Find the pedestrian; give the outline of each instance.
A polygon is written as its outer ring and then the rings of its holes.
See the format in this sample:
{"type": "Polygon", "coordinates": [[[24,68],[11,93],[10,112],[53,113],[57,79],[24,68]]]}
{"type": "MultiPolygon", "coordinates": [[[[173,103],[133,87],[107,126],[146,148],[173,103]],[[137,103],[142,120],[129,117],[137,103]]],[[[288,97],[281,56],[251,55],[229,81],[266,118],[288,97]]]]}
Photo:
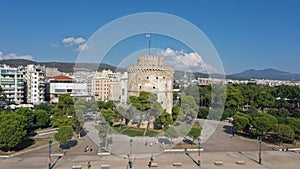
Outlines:
{"type": "Polygon", "coordinates": [[[154,155],[151,155],[150,160],[152,162],[154,162],[154,155]]]}
{"type": "Polygon", "coordinates": [[[153,143],[151,141],[150,143],[150,147],[152,147],[153,143]]]}
{"type": "Polygon", "coordinates": [[[88,161],[88,169],[92,168],[91,167],[90,161],[88,161]]]}
{"type": "Polygon", "coordinates": [[[145,146],[149,145],[148,144],[147,140],[146,139],[145,146]]]}

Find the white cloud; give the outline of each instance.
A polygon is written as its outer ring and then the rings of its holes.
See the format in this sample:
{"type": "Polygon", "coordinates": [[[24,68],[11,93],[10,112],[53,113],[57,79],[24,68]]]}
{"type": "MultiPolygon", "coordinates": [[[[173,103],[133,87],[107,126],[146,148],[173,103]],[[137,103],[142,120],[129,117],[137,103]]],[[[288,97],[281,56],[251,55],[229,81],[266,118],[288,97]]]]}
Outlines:
{"type": "Polygon", "coordinates": [[[0,50],[0,60],[13,59],[22,59],[33,60],[33,56],[31,55],[19,55],[15,53],[10,53],[6,55],[4,55],[0,50]]]}
{"type": "Polygon", "coordinates": [[[51,43],[51,46],[55,48],[58,47],[59,47],[59,46],[58,42],[54,42],[56,43],[51,43]]]}
{"type": "Polygon", "coordinates": [[[159,54],[164,56],[166,64],[170,65],[175,67],[176,70],[181,70],[183,71],[190,70],[194,72],[206,72],[209,70],[210,71],[214,69],[213,67],[203,61],[202,57],[197,53],[196,52],[192,52],[188,53],[182,50],[178,51],[179,50],[174,50],[170,48],[167,48],[167,49],[159,53],[159,54]]]}
{"type": "Polygon", "coordinates": [[[76,47],[76,51],[80,51],[78,52],[89,50],[91,46],[87,45],[86,43],[86,39],[82,37],[66,37],[68,38],[64,38],[62,39],[62,43],[63,43],[68,46],[74,46],[76,47]]]}
{"type": "Polygon", "coordinates": [[[78,48],[75,50],[80,52],[82,51],[85,51],[90,49],[90,46],[89,46],[85,43],[83,44],[78,45],[78,48]]]}
{"type": "Polygon", "coordinates": [[[76,37],[78,38],[74,37],[70,37],[66,38],[63,38],[62,41],[63,43],[69,46],[73,46],[82,44],[86,42],[86,39],[85,39],[81,37],[76,37]]]}

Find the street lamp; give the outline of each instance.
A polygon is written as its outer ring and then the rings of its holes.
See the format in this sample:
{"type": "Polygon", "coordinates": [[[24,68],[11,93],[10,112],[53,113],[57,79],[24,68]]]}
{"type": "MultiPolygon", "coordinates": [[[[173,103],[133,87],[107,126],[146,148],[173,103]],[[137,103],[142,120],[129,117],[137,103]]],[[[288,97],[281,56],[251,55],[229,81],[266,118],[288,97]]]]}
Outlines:
{"type": "Polygon", "coordinates": [[[263,137],[259,136],[259,162],[257,163],[261,164],[262,162],[262,158],[261,155],[262,157],[261,150],[262,138],[263,137]]]}
{"type": "Polygon", "coordinates": [[[48,164],[49,169],[51,169],[52,165],[51,167],[51,152],[52,142],[51,137],[48,143],[49,145],[49,151],[48,164]]]}
{"type": "Polygon", "coordinates": [[[200,150],[200,146],[201,140],[199,135],[198,140],[198,154],[197,161],[198,159],[198,164],[197,164],[199,167],[200,169],[201,163],[200,150]]]}
{"type": "Polygon", "coordinates": [[[133,140],[131,137],[130,142],[130,149],[129,160],[128,165],[129,163],[129,168],[132,168],[132,156],[131,158],[132,154],[132,146],[133,140]]]}

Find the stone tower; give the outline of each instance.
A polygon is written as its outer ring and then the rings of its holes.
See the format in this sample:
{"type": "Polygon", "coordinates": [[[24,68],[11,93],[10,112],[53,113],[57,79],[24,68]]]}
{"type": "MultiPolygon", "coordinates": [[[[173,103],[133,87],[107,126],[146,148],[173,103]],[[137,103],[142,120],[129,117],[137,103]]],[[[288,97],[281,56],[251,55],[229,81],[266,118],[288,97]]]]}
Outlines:
{"type": "Polygon", "coordinates": [[[127,67],[128,75],[128,96],[138,96],[141,91],[151,92],[157,94],[158,100],[157,100],[168,113],[172,113],[173,97],[173,80],[174,68],[171,66],[166,66],[163,64],[164,60],[164,56],[139,56],[137,65],[132,65],[127,67]]]}

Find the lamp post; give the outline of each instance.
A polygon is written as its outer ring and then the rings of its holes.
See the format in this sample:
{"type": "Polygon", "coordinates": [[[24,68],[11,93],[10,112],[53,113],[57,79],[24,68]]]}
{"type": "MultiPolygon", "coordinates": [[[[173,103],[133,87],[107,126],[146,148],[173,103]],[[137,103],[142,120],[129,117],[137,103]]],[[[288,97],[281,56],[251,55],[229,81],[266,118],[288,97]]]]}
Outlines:
{"type": "Polygon", "coordinates": [[[262,158],[261,155],[262,157],[261,150],[262,138],[263,137],[259,136],[259,162],[257,163],[261,164],[262,162],[262,158]]]}
{"type": "Polygon", "coordinates": [[[201,140],[199,135],[198,140],[198,154],[197,161],[198,159],[198,164],[197,164],[199,167],[200,169],[201,163],[200,150],[200,146],[201,140]]]}
{"type": "Polygon", "coordinates": [[[49,145],[49,151],[48,164],[49,169],[51,169],[52,165],[51,167],[51,152],[52,142],[51,137],[48,143],[49,145]]]}
{"type": "Polygon", "coordinates": [[[132,154],[132,146],[133,140],[131,137],[130,142],[130,149],[129,160],[128,165],[129,163],[129,168],[132,168],[132,156],[131,158],[132,154]]]}

